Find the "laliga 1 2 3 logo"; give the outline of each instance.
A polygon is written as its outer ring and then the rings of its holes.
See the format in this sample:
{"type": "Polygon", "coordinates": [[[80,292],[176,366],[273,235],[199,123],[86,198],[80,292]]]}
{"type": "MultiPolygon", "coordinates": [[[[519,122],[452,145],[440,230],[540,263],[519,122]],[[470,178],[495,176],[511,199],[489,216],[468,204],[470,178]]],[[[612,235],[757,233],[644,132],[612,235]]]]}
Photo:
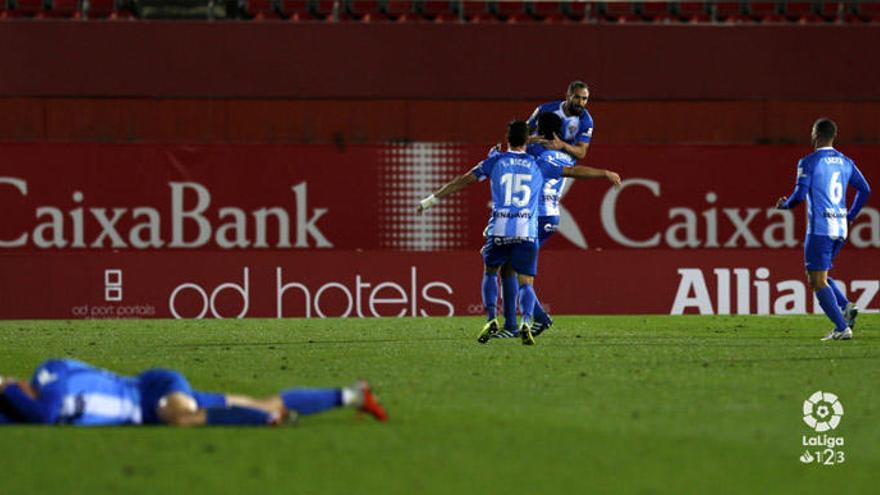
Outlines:
{"type": "Polygon", "coordinates": [[[839,424],[844,413],[843,407],[837,396],[833,393],[817,391],[804,401],[803,408],[804,415],[803,419],[806,424],[820,433],[835,429],[839,424]]]}
{"type": "Polygon", "coordinates": [[[843,405],[835,394],[828,392],[817,391],[805,400],[803,404],[803,421],[816,432],[824,434],[811,436],[803,435],[802,444],[806,449],[799,459],[804,464],[816,463],[822,465],[835,465],[845,462],[845,453],[840,449],[844,444],[844,438],[832,436],[825,433],[836,429],[839,425],[844,413],[843,405]]]}

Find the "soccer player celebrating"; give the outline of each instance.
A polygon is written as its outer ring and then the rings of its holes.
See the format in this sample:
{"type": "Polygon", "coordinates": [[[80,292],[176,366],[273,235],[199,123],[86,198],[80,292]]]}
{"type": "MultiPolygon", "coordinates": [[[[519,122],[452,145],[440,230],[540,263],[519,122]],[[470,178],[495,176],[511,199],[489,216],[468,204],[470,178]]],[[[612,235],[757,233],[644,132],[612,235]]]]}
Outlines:
{"type": "Polygon", "coordinates": [[[173,370],[151,369],[133,377],[123,376],[71,359],[56,359],[44,362],[35,371],[29,382],[0,376],[0,423],[70,424],[83,426],[148,424],[186,426],[211,425],[241,425],[262,426],[292,423],[298,416],[313,414],[339,407],[353,407],[385,422],[388,416],[366,382],[359,382],[350,387],[321,389],[290,389],[260,400],[247,396],[194,391],[183,375],[173,370]]]}
{"type": "Polygon", "coordinates": [[[529,131],[526,121],[515,121],[508,125],[507,136],[508,152],[494,154],[466,173],[451,181],[420,202],[417,212],[421,213],[438,203],[442,198],[459,191],[479,180],[489,179],[493,206],[487,229],[487,241],[481,252],[485,267],[482,285],[483,302],[487,315],[487,322],[478,336],[478,342],[487,343],[499,330],[496,312],[498,293],[498,271],[508,261],[517,274],[519,286],[517,294],[522,318],[520,337],[524,345],[535,345],[535,340],[531,330],[536,296],[532,285],[537,271],[538,205],[545,180],[566,177],[582,179],[607,178],[618,185],[621,179],[616,174],[601,170],[578,166],[565,168],[545,160],[538,160],[525,152],[529,131]]]}
{"type": "MultiPolygon", "coordinates": [[[[592,138],[593,128],[593,120],[586,107],[590,95],[588,85],[581,81],[577,80],[571,82],[568,86],[564,100],[552,101],[538,106],[527,121],[532,135],[529,140],[532,146],[541,145],[541,152],[548,150],[562,152],[570,156],[572,164],[585,157],[592,138]],[[541,131],[541,115],[555,115],[559,120],[558,124],[554,123],[553,129],[541,131]]],[[[510,266],[505,266],[501,271],[503,311],[505,321],[504,328],[496,337],[516,337],[516,305],[514,296],[517,292],[517,278],[510,266]]],[[[538,335],[551,326],[553,322],[539,303],[535,309],[534,334],[538,335]]],[[[558,225],[559,213],[555,215],[556,225],[539,225],[539,231],[543,233],[545,228],[555,229],[558,225]]],[[[557,200],[566,193],[572,183],[569,181],[558,191],[557,200]]]]}
{"type": "Polygon", "coordinates": [[[858,310],[844,295],[828,275],[833,260],[844,244],[848,231],[848,224],[854,220],[864,205],[870,193],[870,187],[862,174],[851,159],[833,148],[837,133],[837,125],[831,119],[819,118],[812,127],[812,141],[816,151],[798,161],[796,186],[790,197],[780,197],[775,206],[781,209],[791,209],[807,199],[807,225],[804,249],[805,263],[808,279],[824,312],[836,327],[821,340],[851,340],[858,310]],[[857,191],[850,209],[846,208],[846,187],[852,185],[857,191]]]}
{"type": "Polygon", "coordinates": [[[539,105],[528,120],[530,131],[535,132],[538,126],[538,116],[543,113],[552,113],[558,115],[562,121],[560,132],[553,137],[548,138],[539,134],[533,137],[531,141],[542,142],[548,149],[564,151],[577,160],[583,159],[587,152],[593,132],[593,120],[586,108],[590,93],[586,83],[578,80],[571,82],[568,86],[565,100],[558,100],[539,105]]]}
{"type": "MultiPolygon", "coordinates": [[[[545,179],[538,205],[538,237],[537,241],[539,249],[558,229],[560,218],[559,202],[570,181],[563,179],[545,179]]],[[[547,144],[561,133],[562,119],[555,112],[545,112],[537,115],[537,134],[546,140],[527,145],[527,153],[539,160],[545,160],[562,167],[573,167],[577,161],[569,154],[561,150],[548,149],[547,144]]],[[[508,263],[501,268],[503,312],[505,319],[504,328],[495,335],[496,338],[514,338],[519,335],[515,324],[516,316],[516,305],[511,295],[515,293],[517,286],[516,274],[508,263]]],[[[532,332],[535,338],[552,326],[552,320],[543,308],[539,301],[535,302],[532,332]]]]}

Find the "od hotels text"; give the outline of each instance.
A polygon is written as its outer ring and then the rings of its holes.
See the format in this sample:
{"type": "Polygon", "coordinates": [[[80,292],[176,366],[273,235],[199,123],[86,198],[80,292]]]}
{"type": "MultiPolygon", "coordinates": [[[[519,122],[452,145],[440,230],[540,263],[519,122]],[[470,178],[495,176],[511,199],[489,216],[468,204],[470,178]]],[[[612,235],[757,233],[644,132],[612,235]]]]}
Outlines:
{"type": "MultiPolygon", "coordinates": [[[[442,281],[419,282],[418,267],[410,266],[408,284],[387,280],[376,282],[366,280],[358,273],[347,284],[340,281],[330,281],[311,287],[301,282],[285,280],[282,267],[275,267],[275,317],[303,316],[310,319],[313,314],[320,318],[333,317],[355,317],[454,316],[454,307],[448,297],[454,295],[453,287],[442,281]],[[332,314],[328,314],[327,307],[333,307],[332,314]]],[[[250,268],[246,266],[242,269],[241,283],[227,282],[210,288],[193,282],[186,282],[179,285],[170,293],[168,301],[170,313],[176,319],[188,318],[203,319],[210,313],[215,318],[243,318],[247,316],[251,303],[251,277],[250,268]],[[238,312],[218,307],[218,297],[225,292],[231,292],[237,300],[235,307],[238,312]],[[189,304],[180,303],[186,297],[189,304]]]]}

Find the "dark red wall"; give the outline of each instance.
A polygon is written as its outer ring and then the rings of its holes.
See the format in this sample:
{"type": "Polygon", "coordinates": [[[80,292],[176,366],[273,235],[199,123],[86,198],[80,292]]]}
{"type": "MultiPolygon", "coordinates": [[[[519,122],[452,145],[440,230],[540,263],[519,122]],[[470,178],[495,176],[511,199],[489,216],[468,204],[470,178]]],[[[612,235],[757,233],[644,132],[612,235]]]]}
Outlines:
{"type": "MultiPolygon", "coordinates": [[[[376,143],[399,140],[489,143],[503,139],[504,125],[514,117],[525,118],[541,100],[503,101],[479,100],[243,100],[116,98],[100,99],[78,98],[0,98],[0,141],[214,143],[376,143]]],[[[880,102],[758,101],[595,101],[589,105],[596,124],[595,143],[612,144],[739,143],[808,143],[811,123],[819,116],[831,116],[839,123],[842,143],[880,143],[880,102]]]]}
{"type": "Polygon", "coordinates": [[[600,98],[648,100],[693,99],[879,100],[880,91],[880,25],[761,26],[527,25],[261,23],[99,22],[5,22],[0,25],[0,96],[115,96],[256,98],[477,99],[540,99],[557,95],[573,77],[588,80],[600,98]]]}
{"type": "Polygon", "coordinates": [[[597,143],[806,143],[810,123],[819,116],[830,116],[839,122],[843,142],[880,143],[880,50],[880,25],[737,26],[372,24],[129,22],[38,22],[8,20],[0,24],[0,141],[373,143],[394,140],[489,142],[497,140],[507,120],[528,115],[537,103],[560,97],[570,79],[582,78],[591,84],[597,143]]]}

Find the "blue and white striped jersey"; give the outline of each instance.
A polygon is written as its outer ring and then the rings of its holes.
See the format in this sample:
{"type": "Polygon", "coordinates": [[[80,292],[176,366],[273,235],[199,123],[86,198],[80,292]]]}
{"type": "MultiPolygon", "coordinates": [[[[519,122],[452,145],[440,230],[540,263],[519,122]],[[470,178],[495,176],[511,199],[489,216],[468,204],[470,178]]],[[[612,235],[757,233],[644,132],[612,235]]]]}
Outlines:
{"type": "Polygon", "coordinates": [[[68,359],[46,361],[37,368],[30,382],[39,395],[39,403],[51,410],[52,422],[79,425],[109,425],[140,424],[142,420],[141,399],[136,378],[120,376],[105,370],[93,367],[80,361],[68,359]]]}
{"type": "Polygon", "coordinates": [[[534,157],[524,152],[509,151],[496,154],[479,163],[471,172],[480,180],[489,179],[493,206],[487,229],[487,236],[510,238],[534,239],[538,238],[538,206],[546,179],[560,179],[562,172],[562,167],[548,161],[537,162],[534,157]]]}
{"type": "Polygon", "coordinates": [[[866,180],[852,160],[832,147],[820,148],[800,160],[798,164],[797,184],[807,188],[807,234],[824,235],[833,238],[846,238],[848,233],[846,194],[847,186],[852,185],[858,189],[868,188],[866,180]]]}
{"type": "Polygon", "coordinates": [[[547,112],[554,113],[562,119],[562,134],[558,137],[569,144],[584,143],[590,143],[592,136],[594,124],[589,112],[585,107],[580,116],[567,116],[563,108],[565,103],[564,99],[539,105],[535,110],[527,122],[530,129],[533,133],[537,128],[538,114],[547,112]]]}
{"type": "MultiPolygon", "coordinates": [[[[541,197],[538,207],[538,216],[560,216],[559,206],[560,194],[568,178],[564,178],[545,179],[541,197]]],[[[558,150],[549,150],[542,145],[536,143],[528,146],[527,152],[539,161],[546,161],[563,168],[575,166],[576,161],[572,156],[565,152],[558,150]]]]}

